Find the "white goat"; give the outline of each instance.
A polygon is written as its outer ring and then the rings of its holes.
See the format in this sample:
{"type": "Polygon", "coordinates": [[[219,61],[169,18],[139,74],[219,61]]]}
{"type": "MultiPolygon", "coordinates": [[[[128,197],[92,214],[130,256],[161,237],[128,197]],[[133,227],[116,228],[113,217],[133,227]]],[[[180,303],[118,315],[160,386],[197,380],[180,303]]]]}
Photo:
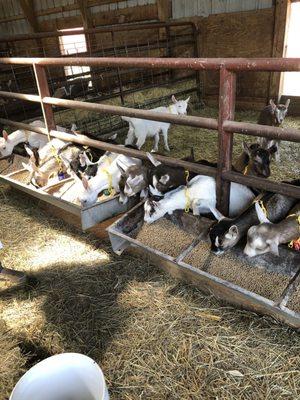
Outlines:
{"type": "MultiPolygon", "coordinates": [[[[97,175],[93,177],[89,180],[84,177],[80,180],[79,189],[78,199],[82,206],[85,207],[93,205],[97,200],[98,194],[106,189],[114,189],[118,193],[120,190],[119,185],[121,178],[121,173],[118,165],[122,164],[125,170],[133,165],[141,165],[141,160],[134,158],[128,157],[121,154],[116,157],[114,153],[111,153],[113,157],[112,161],[108,163],[106,158],[103,164],[99,166],[98,170],[97,175]]],[[[79,179],[75,174],[76,179],[79,180],[79,179]]]]}
{"type": "MultiPolygon", "coordinates": [[[[47,136],[42,134],[31,131],[21,130],[23,129],[12,132],[9,136],[5,130],[3,132],[3,137],[0,138],[0,157],[5,157],[11,155],[15,146],[20,143],[28,142],[30,146],[35,148],[40,149],[47,144],[48,140],[47,136]]],[[[45,123],[39,120],[36,120],[29,124],[32,126],[45,128],[45,123]]],[[[65,132],[66,128],[59,126],[55,127],[59,131],[65,132]]],[[[74,130],[76,127],[73,123],[71,130],[74,130]]]]}
{"type": "MultiPolygon", "coordinates": [[[[184,209],[188,207],[193,210],[193,215],[198,215],[211,212],[218,220],[224,217],[216,208],[216,183],[214,178],[202,175],[198,175],[191,180],[186,186],[182,186],[166,194],[163,199],[157,202],[150,199],[145,202],[144,208],[145,210],[144,221],[151,223],[162,217],[166,214],[172,214],[175,210],[184,209]]],[[[251,202],[255,197],[252,191],[245,186],[235,183],[231,183],[230,200],[230,206],[229,215],[232,217],[236,216],[242,212],[251,202]]]]}
{"type": "MultiPolygon", "coordinates": [[[[136,145],[140,150],[148,136],[149,137],[154,137],[154,146],[152,152],[158,151],[159,136],[160,132],[162,132],[164,143],[165,150],[170,151],[168,143],[168,132],[170,125],[170,123],[127,117],[123,117],[121,118],[129,123],[129,129],[125,144],[130,145],[134,144],[134,140],[137,139],[136,145]]],[[[160,107],[149,110],[157,112],[173,114],[178,115],[185,115],[187,112],[187,108],[190,97],[185,100],[177,101],[175,97],[176,96],[172,96],[172,104],[167,107],[160,107]]]]}

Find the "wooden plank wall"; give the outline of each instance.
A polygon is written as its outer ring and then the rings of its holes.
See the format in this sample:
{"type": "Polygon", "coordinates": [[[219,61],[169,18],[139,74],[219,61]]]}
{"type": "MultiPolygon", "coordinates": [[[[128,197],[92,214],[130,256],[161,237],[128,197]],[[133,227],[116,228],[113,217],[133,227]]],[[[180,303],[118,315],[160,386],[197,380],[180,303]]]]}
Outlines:
{"type": "MultiPolygon", "coordinates": [[[[198,25],[200,33],[199,40],[199,45],[202,57],[271,57],[274,53],[274,47],[278,41],[278,35],[274,38],[275,14],[275,7],[265,9],[230,13],[214,14],[203,17],[190,17],[175,20],[180,21],[192,20],[198,25]]],[[[278,85],[278,77],[274,73],[271,78],[269,73],[239,73],[237,81],[237,105],[241,107],[259,109],[268,100],[269,92],[275,98],[278,85]]],[[[161,16],[163,10],[168,10],[167,0],[159,0],[156,4],[141,5],[93,14],[93,24],[97,26],[106,24],[128,22],[140,22],[152,20],[166,19],[166,15],[161,16]]],[[[82,17],[78,15],[67,18],[60,18],[45,20],[39,27],[39,31],[48,31],[71,28],[82,26],[82,17]]],[[[204,76],[205,100],[208,105],[217,104],[217,98],[219,87],[219,78],[217,73],[207,72],[204,76]]],[[[58,40],[54,38],[42,40],[46,50],[46,55],[50,56],[58,50],[58,40]]],[[[124,43],[124,38],[128,43],[136,41],[136,32],[125,34],[121,33],[115,36],[117,44],[124,43]]],[[[107,43],[111,45],[111,38],[109,34],[105,40],[104,35],[95,35],[96,43],[107,43]]],[[[145,40],[157,40],[159,32],[145,31],[145,40]]],[[[180,50],[180,55],[176,51],[174,56],[189,56],[189,48],[180,50]]],[[[38,48],[37,43],[31,42],[27,47],[38,48]]],[[[20,46],[24,48],[24,43],[15,43],[16,47],[20,46]]],[[[143,40],[141,36],[139,32],[139,40],[143,40]]],[[[34,55],[34,49],[31,54],[34,55]]]]}
{"type": "MultiPolygon", "coordinates": [[[[256,11],[242,12],[210,15],[206,18],[198,18],[197,24],[201,32],[200,41],[200,45],[203,57],[272,57],[274,21],[274,8],[256,11]]],[[[260,108],[267,100],[269,93],[270,77],[270,73],[245,72],[238,75],[237,84],[238,105],[253,108],[260,108]]],[[[208,104],[217,104],[217,98],[219,87],[219,74],[209,71],[204,74],[205,78],[205,99],[208,104]]]]}

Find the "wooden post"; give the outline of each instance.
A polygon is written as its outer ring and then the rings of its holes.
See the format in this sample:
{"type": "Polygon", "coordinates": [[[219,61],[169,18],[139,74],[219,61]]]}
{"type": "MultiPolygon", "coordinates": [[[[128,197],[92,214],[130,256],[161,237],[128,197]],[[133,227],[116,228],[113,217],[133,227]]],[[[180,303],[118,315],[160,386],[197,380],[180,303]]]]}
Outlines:
{"type": "MultiPolygon", "coordinates": [[[[23,13],[29,24],[33,33],[35,33],[39,32],[39,27],[37,19],[34,10],[34,5],[33,0],[19,0],[19,3],[22,9],[23,13]]],[[[43,45],[42,40],[40,39],[36,39],[38,54],[40,56],[44,56],[43,45]]]]}
{"type": "Polygon", "coordinates": [[[56,127],[52,105],[44,104],[43,99],[45,97],[50,97],[50,93],[46,74],[45,67],[34,64],[33,66],[36,80],[39,94],[41,102],[41,104],[44,120],[48,134],[49,139],[50,137],[50,131],[56,129],[56,127]]]}
{"type": "Polygon", "coordinates": [[[230,181],[222,179],[222,173],[230,171],[232,166],[232,158],[233,134],[225,131],[223,125],[225,121],[234,119],[236,91],[236,74],[222,66],[220,70],[219,108],[218,133],[218,147],[219,151],[218,158],[218,171],[216,180],[217,186],[217,207],[219,211],[225,215],[228,215],[229,209],[230,185],[230,181]]]}
{"type": "MultiPolygon", "coordinates": [[[[158,20],[161,22],[166,22],[169,20],[170,16],[170,7],[169,0],[157,0],[157,4],[158,20]]],[[[159,40],[163,40],[165,39],[167,43],[166,52],[166,56],[168,57],[172,57],[172,52],[170,40],[171,40],[170,35],[170,29],[167,25],[165,29],[159,29],[159,40]]],[[[160,56],[163,57],[164,55],[164,50],[162,47],[159,52],[160,56]]],[[[170,74],[173,74],[172,70],[170,74]]]]}
{"type": "MultiPolygon", "coordinates": [[[[78,0],[76,1],[82,18],[84,30],[90,29],[94,28],[94,25],[92,15],[90,9],[88,8],[88,4],[87,0],[78,0]]],[[[94,56],[93,55],[96,51],[96,43],[97,45],[96,37],[94,33],[85,33],[85,36],[87,45],[87,49],[89,53],[90,56],[94,56]]],[[[98,86],[96,74],[93,67],[90,67],[92,84],[95,91],[98,92],[98,86]]]]}
{"type": "MultiPolygon", "coordinates": [[[[285,57],[286,33],[288,25],[290,10],[291,0],[276,0],[275,4],[274,19],[273,41],[272,52],[271,57],[285,57]]],[[[279,100],[280,94],[280,86],[282,81],[280,72],[272,72],[270,74],[268,100],[271,98],[275,100],[279,100]]]]}

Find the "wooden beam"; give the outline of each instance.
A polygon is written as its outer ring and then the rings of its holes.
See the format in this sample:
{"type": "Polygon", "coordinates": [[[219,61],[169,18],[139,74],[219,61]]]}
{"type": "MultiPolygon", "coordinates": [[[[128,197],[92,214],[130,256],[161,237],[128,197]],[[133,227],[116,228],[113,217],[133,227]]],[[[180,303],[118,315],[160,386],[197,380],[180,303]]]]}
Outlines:
{"type": "MultiPolygon", "coordinates": [[[[291,0],[276,0],[275,6],[274,21],[274,33],[272,51],[271,57],[284,57],[285,53],[286,38],[286,34],[289,18],[291,0]]],[[[280,89],[281,73],[277,72],[278,73],[270,73],[269,93],[267,97],[272,98],[277,100],[280,96],[280,89]]]]}
{"type": "MultiPolygon", "coordinates": [[[[19,0],[20,5],[25,16],[30,26],[33,33],[39,32],[39,26],[34,10],[34,4],[33,0],[19,0]]],[[[41,39],[36,39],[38,56],[42,56],[46,54],[44,54],[43,44],[41,39]]]]}
{"type": "Polygon", "coordinates": [[[169,0],[157,0],[158,16],[159,21],[163,21],[164,22],[169,20],[171,15],[170,4],[169,0]]]}
{"type": "MultiPolygon", "coordinates": [[[[79,10],[79,7],[77,3],[73,4],[67,5],[62,6],[49,8],[41,11],[35,12],[35,17],[55,14],[62,14],[63,12],[70,11],[79,10]]],[[[124,1],[125,0],[88,0],[87,3],[87,8],[102,5],[117,3],[124,1]]],[[[2,18],[0,19],[0,23],[7,22],[12,22],[12,21],[25,19],[27,18],[22,15],[15,15],[17,16],[13,16],[2,18]]]]}
{"type": "Polygon", "coordinates": [[[93,22],[92,15],[88,7],[88,1],[86,0],[76,0],[76,3],[78,6],[83,22],[84,29],[94,28],[93,22]]]}
{"type": "Polygon", "coordinates": [[[24,16],[27,20],[33,32],[38,32],[39,30],[38,24],[34,11],[34,7],[33,0],[19,0],[19,3],[22,9],[24,16]]]}

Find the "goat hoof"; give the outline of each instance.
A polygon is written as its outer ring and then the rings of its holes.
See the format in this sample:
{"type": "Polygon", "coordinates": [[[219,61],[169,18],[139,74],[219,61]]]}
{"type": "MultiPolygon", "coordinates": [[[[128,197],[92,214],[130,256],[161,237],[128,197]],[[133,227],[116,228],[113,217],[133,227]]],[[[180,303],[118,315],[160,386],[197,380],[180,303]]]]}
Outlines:
{"type": "Polygon", "coordinates": [[[151,153],[157,153],[158,149],[153,149],[152,148],[151,153]]]}

